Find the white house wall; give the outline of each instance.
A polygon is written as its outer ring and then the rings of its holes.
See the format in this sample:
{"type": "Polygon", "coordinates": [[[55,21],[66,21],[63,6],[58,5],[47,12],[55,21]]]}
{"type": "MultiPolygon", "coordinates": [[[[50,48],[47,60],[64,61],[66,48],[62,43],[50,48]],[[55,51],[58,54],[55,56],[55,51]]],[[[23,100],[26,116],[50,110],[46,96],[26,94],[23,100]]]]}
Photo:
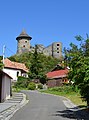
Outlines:
{"type": "Polygon", "coordinates": [[[14,81],[17,81],[17,71],[19,73],[18,76],[21,76],[21,72],[22,71],[13,69],[5,68],[4,67],[3,71],[13,78],[14,81]]]}

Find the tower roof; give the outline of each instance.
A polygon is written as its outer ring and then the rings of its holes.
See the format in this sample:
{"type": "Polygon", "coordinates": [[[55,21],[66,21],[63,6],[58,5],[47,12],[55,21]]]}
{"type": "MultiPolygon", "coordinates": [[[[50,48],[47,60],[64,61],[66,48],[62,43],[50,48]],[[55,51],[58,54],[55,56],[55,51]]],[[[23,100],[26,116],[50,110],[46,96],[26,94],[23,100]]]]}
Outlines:
{"type": "Polygon", "coordinates": [[[27,34],[25,30],[23,30],[20,35],[15,39],[18,40],[21,38],[26,38],[30,40],[33,38],[31,37],[27,34]]]}

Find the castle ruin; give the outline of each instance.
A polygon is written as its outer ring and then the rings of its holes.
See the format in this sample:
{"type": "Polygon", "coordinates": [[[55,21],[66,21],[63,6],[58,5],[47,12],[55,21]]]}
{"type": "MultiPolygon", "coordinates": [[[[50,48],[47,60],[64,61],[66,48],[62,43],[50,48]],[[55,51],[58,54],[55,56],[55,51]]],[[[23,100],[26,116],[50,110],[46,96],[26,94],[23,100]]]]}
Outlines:
{"type": "MultiPolygon", "coordinates": [[[[44,55],[51,56],[55,58],[56,58],[60,59],[62,56],[62,43],[60,42],[53,42],[52,44],[46,47],[43,46],[45,45],[37,44],[37,49],[39,53],[43,53],[44,55]]],[[[25,52],[33,52],[35,48],[34,47],[30,45],[30,40],[33,38],[31,37],[23,30],[20,35],[16,38],[17,42],[17,54],[21,54],[25,52]]]]}

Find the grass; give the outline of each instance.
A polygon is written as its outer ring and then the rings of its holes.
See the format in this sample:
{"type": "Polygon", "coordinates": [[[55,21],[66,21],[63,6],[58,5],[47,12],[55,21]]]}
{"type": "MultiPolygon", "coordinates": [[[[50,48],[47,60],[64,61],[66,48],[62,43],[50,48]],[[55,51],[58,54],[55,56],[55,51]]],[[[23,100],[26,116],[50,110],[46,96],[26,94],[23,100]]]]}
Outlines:
{"type": "Polygon", "coordinates": [[[62,86],[60,91],[57,86],[57,88],[51,88],[47,90],[41,91],[42,92],[48,93],[56,95],[63,96],[69,99],[75,104],[80,107],[83,106],[81,107],[86,107],[87,105],[85,101],[82,101],[81,96],[79,93],[72,91],[74,90],[69,90],[68,92],[68,87],[66,91],[66,88],[63,88],[62,90],[62,86]]]}
{"type": "Polygon", "coordinates": [[[12,92],[20,92],[22,90],[27,90],[27,88],[22,88],[18,87],[20,88],[12,88],[12,92]]]}
{"type": "MultiPolygon", "coordinates": [[[[73,87],[67,86],[64,86],[60,87],[50,88],[46,90],[39,90],[42,92],[48,93],[56,95],[63,96],[69,99],[75,104],[80,107],[86,107],[87,105],[85,101],[82,101],[81,96],[78,92],[76,92],[71,88],[73,87]]],[[[20,92],[22,90],[24,89],[23,88],[18,87],[20,88],[13,88],[12,91],[15,92],[20,92]]],[[[26,89],[27,91],[27,88],[24,88],[25,91],[26,89]]]]}

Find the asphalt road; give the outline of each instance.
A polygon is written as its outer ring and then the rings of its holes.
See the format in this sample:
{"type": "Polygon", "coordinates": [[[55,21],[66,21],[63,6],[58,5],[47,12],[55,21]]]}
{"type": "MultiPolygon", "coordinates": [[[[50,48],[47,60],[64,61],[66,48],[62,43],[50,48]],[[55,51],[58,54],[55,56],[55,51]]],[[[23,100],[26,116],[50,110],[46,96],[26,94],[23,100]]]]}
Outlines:
{"type": "Polygon", "coordinates": [[[75,116],[73,112],[67,109],[63,102],[63,98],[61,97],[59,97],[51,95],[40,93],[36,91],[24,91],[24,93],[26,93],[28,97],[29,101],[26,105],[16,112],[12,118],[9,120],[75,120],[75,116]]]}

